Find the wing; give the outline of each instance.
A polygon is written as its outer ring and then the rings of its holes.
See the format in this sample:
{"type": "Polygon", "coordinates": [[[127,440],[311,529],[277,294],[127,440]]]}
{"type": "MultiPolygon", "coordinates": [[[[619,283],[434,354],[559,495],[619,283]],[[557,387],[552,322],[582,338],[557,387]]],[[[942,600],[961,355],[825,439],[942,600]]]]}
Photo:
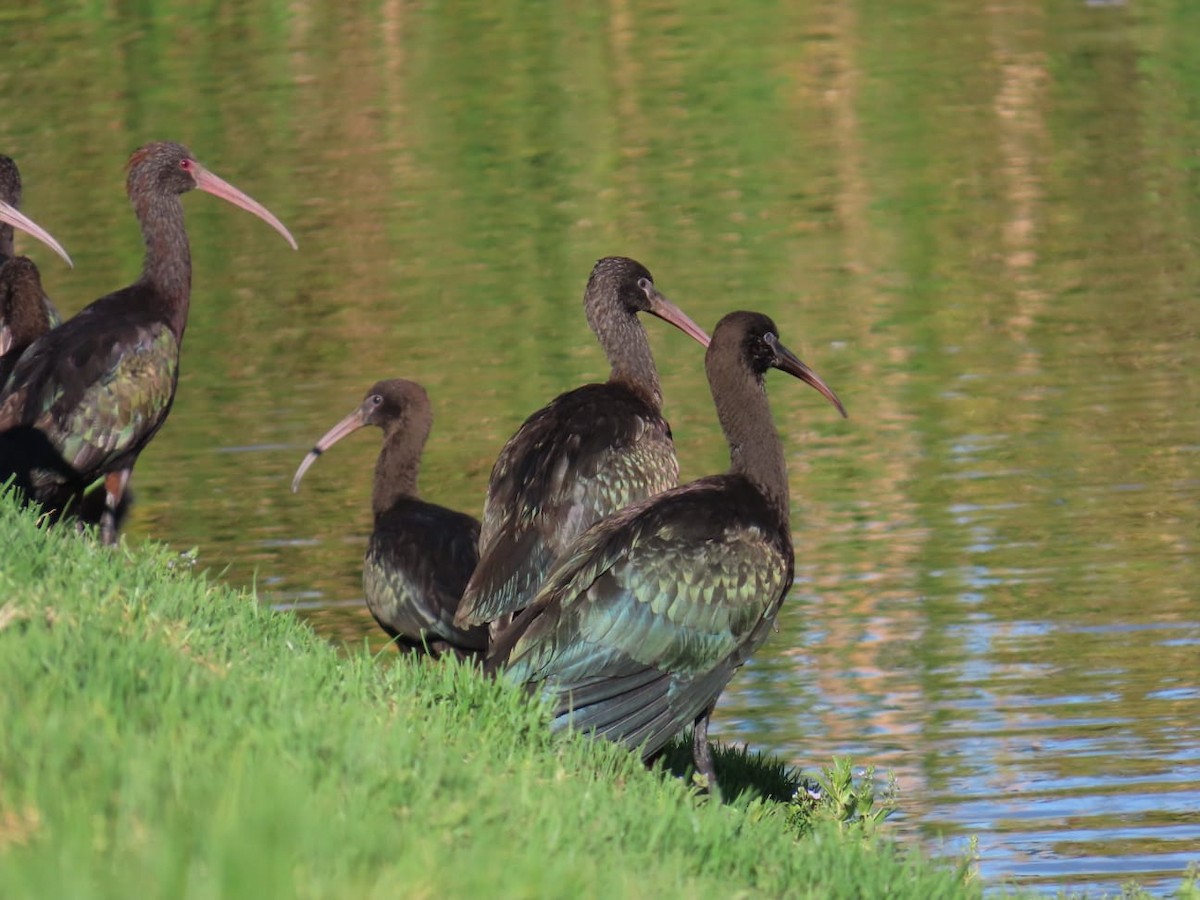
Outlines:
{"type": "Polygon", "coordinates": [[[385,631],[418,643],[424,638],[443,640],[461,650],[481,652],[486,648],[487,628],[459,628],[454,625],[454,616],[467,581],[476,564],[479,523],[469,516],[435,505],[413,499],[392,511],[372,535],[364,563],[363,584],[368,607],[385,631]]]}
{"type": "Polygon", "coordinates": [[[50,298],[44,292],[42,295],[42,304],[47,323],[50,329],[58,328],[63,322],[60,314],[50,298]]]}
{"type": "Polygon", "coordinates": [[[565,394],[527,420],[501,452],[491,476],[480,541],[480,562],[467,588],[459,614],[459,622],[485,623],[526,607],[550,568],[573,540],[594,523],[631,504],[677,485],[678,466],[668,424],[656,411],[621,385],[590,385],[565,394]]]}
{"type": "Polygon", "coordinates": [[[86,479],[103,473],[124,455],[137,452],[161,425],[170,407],[178,371],[179,342],[164,321],[118,322],[108,319],[94,329],[90,307],[65,324],[38,339],[21,356],[0,397],[0,431],[24,425],[44,434],[64,461],[86,479]]]}
{"type": "Polygon", "coordinates": [[[792,551],[786,531],[763,526],[758,503],[734,496],[728,476],[692,483],[629,509],[598,525],[580,540],[569,557],[551,574],[539,596],[497,643],[497,662],[507,656],[506,678],[535,685],[555,700],[556,726],[591,731],[651,754],[714,702],[733,672],[764,638],[792,579],[792,551]]]}

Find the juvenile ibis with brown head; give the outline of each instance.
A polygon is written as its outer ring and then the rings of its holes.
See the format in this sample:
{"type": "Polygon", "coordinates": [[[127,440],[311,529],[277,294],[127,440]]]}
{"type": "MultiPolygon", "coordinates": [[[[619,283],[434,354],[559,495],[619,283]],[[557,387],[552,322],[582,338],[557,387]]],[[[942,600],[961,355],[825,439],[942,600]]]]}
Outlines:
{"type": "Polygon", "coordinates": [[[133,153],[128,164],[127,191],[143,235],[145,255],[142,275],[132,285],[97,299],[72,318],[35,341],[21,357],[0,395],[0,469],[18,467],[34,499],[45,507],[61,509],[101,476],[106,490],[106,512],[101,518],[101,539],[108,544],[116,541],[115,515],[137,458],[165,421],[175,397],[180,349],[189,309],[192,264],[180,195],[197,188],[233,203],[268,222],[295,248],[291,234],[267,209],[202,166],[188,149],[177,143],[159,142],[145,145],[133,153]]]}
{"type": "Polygon", "coordinates": [[[662,394],[651,348],[638,314],[647,312],[672,324],[707,348],[709,336],[656,288],[650,272],[640,263],[625,257],[606,257],[594,264],[583,299],[587,320],[612,366],[607,382],[586,385],[562,394],[527,419],[503,448],[491,472],[480,537],[480,561],[466,589],[456,622],[460,624],[492,623],[493,635],[533,598],[553,563],[579,534],[595,523],[629,504],[677,485],[679,470],[669,425],[662,414],[662,394]]]}
{"type": "Polygon", "coordinates": [[[794,556],[790,532],[788,478],[781,441],[774,429],[762,376],[772,366],[808,382],[846,415],[833,390],[781,343],[773,320],[759,313],[733,312],[718,322],[704,362],[717,414],[730,449],[731,466],[726,474],[704,477],[628,507],[590,529],[569,548],[532,603],[496,641],[487,666],[553,699],[555,729],[571,728],[620,743],[650,759],[685,726],[694,724],[693,747],[696,766],[715,792],[716,778],[707,739],[708,716],[732,675],[764,642],[793,579],[794,556]]]}
{"type": "Polygon", "coordinates": [[[291,487],[296,491],[304,474],[320,455],[341,439],[367,425],[379,426],[385,434],[374,472],[372,503],[374,526],[364,561],[363,584],[367,607],[379,624],[401,648],[438,655],[449,650],[461,656],[481,656],[486,648],[487,630],[483,626],[458,628],[453,621],[464,587],[477,562],[478,519],[420,499],[417,484],[422,454],[432,426],[432,410],[426,391],[414,381],[397,379],[381,381],[371,387],[361,405],[322,436],[297,469],[291,487]]]}

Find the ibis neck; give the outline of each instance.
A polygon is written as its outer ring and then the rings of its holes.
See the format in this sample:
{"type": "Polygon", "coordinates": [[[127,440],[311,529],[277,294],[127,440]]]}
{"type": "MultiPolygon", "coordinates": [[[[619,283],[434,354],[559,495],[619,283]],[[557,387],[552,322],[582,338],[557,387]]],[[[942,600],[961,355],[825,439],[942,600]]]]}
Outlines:
{"type": "Polygon", "coordinates": [[[186,323],[190,298],[191,272],[190,249],[184,222],[184,215],[180,195],[174,194],[151,193],[133,198],[135,212],[141,226],[145,248],[143,272],[139,282],[152,288],[156,298],[165,305],[167,318],[177,338],[181,340],[186,323]]]}
{"type": "Polygon", "coordinates": [[[418,479],[421,456],[428,433],[401,428],[387,433],[376,464],[372,497],[373,512],[376,519],[385,514],[402,498],[418,498],[418,479]]]}
{"type": "Polygon", "coordinates": [[[610,381],[623,384],[641,397],[654,409],[661,409],[662,399],[660,383],[648,337],[636,314],[622,308],[604,307],[598,310],[589,305],[587,312],[589,322],[610,364],[610,381]]]}
{"type": "Polygon", "coordinates": [[[8,260],[0,288],[0,311],[6,315],[12,341],[10,352],[22,349],[43,333],[50,330],[51,325],[49,313],[36,266],[26,256],[8,260]]]}
{"type": "Polygon", "coordinates": [[[731,473],[744,476],[758,487],[777,516],[781,526],[786,528],[789,518],[789,497],[787,471],[782,444],[774,426],[762,377],[743,365],[710,373],[709,379],[720,422],[730,449],[731,473]]]}

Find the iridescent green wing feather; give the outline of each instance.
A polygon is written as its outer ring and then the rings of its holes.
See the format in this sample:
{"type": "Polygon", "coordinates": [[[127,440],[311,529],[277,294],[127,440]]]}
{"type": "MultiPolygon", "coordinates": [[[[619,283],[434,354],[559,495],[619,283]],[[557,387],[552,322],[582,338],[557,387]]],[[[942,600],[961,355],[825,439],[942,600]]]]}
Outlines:
{"type": "MultiPolygon", "coordinates": [[[[98,472],[124,454],[144,444],[160,426],[169,409],[178,369],[179,346],[171,330],[162,322],[126,328],[121,334],[109,333],[98,347],[95,342],[61,346],[51,356],[52,371],[26,399],[25,408],[32,424],[50,437],[64,459],[80,473],[98,472]]],[[[22,360],[13,376],[14,384],[21,376],[22,360]]]]}
{"type": "Polygon", "coordinates": [[[62,323],[62,319],[56,307],[48,296],[43,293],[42,298],[43,305],[49,326],[52,329],[59,327],[62,323]]]}
{"type": "Polygon", "coordinates": [[[424,636],[445,641],[463,650],[483,651],[486,644],[486,628],[461,629],[454,626],[453,619],[466,582],[477,561],[478,522],[466,515],[412,498],[403,501],[372,534],[364,563],[363,582],[368,607],[382,627],[391,634],[418,641],[424,636]]]}
{"type": "Polygon", "coordinates": [[[560,554],[590,525],[637,501],[676,486],[678,479],[678,466],[668,425],[661,417],[624,388],[607,384],[586,386],[561,397],[527,421],[501,453],[493,470],[480,541],[480,564],[470,582],[459,613],[462,620],[482,623],[526,607],[560,554]]]}
{"type": "Polygon", "coordinates": [[[573,727],[596,730],[634,746],[651,737],[663,740],[695,718],[718,694],[753,642],[762,640],[792,577],[792,556],[785,535],[763,531],[756,510],[747,515],[727,505],[720,477],[689,485],[622,512],[591,530],[549,578],[540,594],[513,631],[530,622],[509,653],[507,678],[539,685],[556,699],[557,712],[568,716],[573,727]]]}

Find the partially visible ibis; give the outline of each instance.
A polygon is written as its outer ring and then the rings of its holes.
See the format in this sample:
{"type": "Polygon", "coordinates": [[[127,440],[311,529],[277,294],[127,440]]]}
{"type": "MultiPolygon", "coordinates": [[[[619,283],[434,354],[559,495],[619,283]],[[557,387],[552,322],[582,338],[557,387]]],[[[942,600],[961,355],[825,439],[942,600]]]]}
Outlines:
{"type": "Polygon", "coordinates": [[[846,415],[833,390],[781,343],[774,321],[759,313],[733,312],[719,321],[706,354],[705,369],[732,461],[728,473],[701,478],[624,509],[593,527],[571,545],[530,606],[500,635],[489,655],[488,667],[552,699],[555,729],[571,728],[620,743],[650,759],[679,731],[692,724],[695,765],[714,792],[718,789],[707,734],[709,716],[726,684],[766,639],[793,578],[794,555],[789,524],[788,478],[781,441],[774,429],[764,385],[764,373],[772,366],[809,383],[846,415]]]}
{"type": "Polygon", "coordinates": [[[450,651],[462,656],[481,656],[486,648],[487,629],[481,626],[460,628],[453,621],[464,587],[477,562],[478,519],[419,498],[418,481],[422,454],[432,426],[432,409],[424,387],[407,379],[382,380],[370,388],[361,405],[322,436],[297,469],[291,487],[296,491],[304,474],[319,456],[344,437],[370,424],[383,430],[383,442],[375,467],[372,497],[374,524],[364,562],[363,585],[367,606],[379,625],[401,648],[436,655],[450,651]]]}
{"type": "Polygon", "coordinates": [[[4,384],[21,355],[35,340],[58,325],[61,321],[56,309],[43,290],[39,269],[29,257],[17,256],[0,265],[0,387],[4,384]]]}
{"type": "Polygon", "coordinates": [[[146,144],[133,153],[128,163],[127,191],[143,235],[145,254],[142,275],[131,285],[92,302],[77,315],[33,342],[23,353],[0,395],[0,472],[16,469],[34,499],[49,509],[63,509],[94,481],[104,478],[105,508],[99,524],[104,543],[116,542],[116,515],[136,460],[166,420],[175,397],[181,344],[188,317],[192,265],[180,195],[197,188],[233,203],[268,222],[295,248],[291,234],[267,209],[202,166],[184,145],[168,142],[146,144]]]}
{"type": "Polygon", "coordinates": [[[22,184],[18,168],[10,156],[0,155],[0,266],[15,256],[14,237],[13,229],[17,228],[35,237],[50,247],[71,266],[71,259],[59,243],[44,229],[20,211],[22,195],[22,184]]]}
{"type": "Polygon", "coordinates": [[[0,154],[0,385],[1,387],[23,350],[38,337],[59,324],[60,318],[53,304],[43,290],[38,269],[31,259],[15,254],[14,228],[19,228],[47,244],[70,265],[70,258],[54,238],[19,210],[22,197],[22,184],[18,167],[10,157],[0,154]]]}
{"type": "Polygon", "coordinates": [[[503,448],[492,470],[484,511],[480,543],[480,562],[466,589],[457,619],[460,625],[491,623],[494,634],[532,600],[551,566],[578,535],[593,524],[627,505],[677,485],[679,469],[669,424],[663,416],[661,388],[651,349],[638,313],[650,313],[676,326],[703,346],[710,342],[706,333],[658,290],[650,272],[639,262],[625,257],[606,257],[594,264],[583,298],[587,320],[607,356],[611,369],[607,382],[586,385],[562,394],[526,419],[503,448]]]}

